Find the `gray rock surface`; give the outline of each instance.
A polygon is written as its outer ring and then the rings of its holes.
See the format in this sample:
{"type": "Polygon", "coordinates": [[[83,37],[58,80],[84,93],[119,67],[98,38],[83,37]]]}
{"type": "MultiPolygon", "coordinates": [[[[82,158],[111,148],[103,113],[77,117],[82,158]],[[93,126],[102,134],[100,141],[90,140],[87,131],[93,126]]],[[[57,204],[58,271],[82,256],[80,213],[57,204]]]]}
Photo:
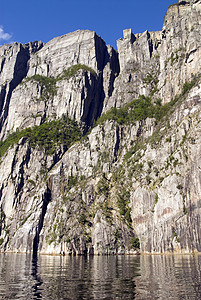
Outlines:
{"type": "Polygon", "coordinates": [[[201,105],[200,52],[201,5],[199,0],[179,1],[168,8],[161,32],[146,32],[139,34],[133,34],[130,28],[123,31],[124,38],[117,41],[117,51],[108,45],[93,31],[81,30],[53,39],[45,45],[41,42],[35,42],[24,45],[17,43],[0,47],[0,237],[0,251],[7,251],[58,254],[136,254],[140,252],[149,253],[190,253],[201,252],[201,226],[200,222],[201,206],[201,146],[200,109],[201,105]],[[4,152],[4,148],[12,133],[17,132],[29,127],[39,126],[53,120],[60,120],[63,115],[76,120],[86,134],[78,141],[67,147],[64,143],[56,146],[53,152],[48,152],[23,135],[4,152]],[[107,120],[92,127],[96,119],[111,108],[124,106],[142,95],[150,98],[152,103],[161,102],[166,110],[166,116],[160,120],[150,118],[128,122],[107,120]]]}
{"type": "Polygon", "coordinates": [[[114,49],[110,47],[106,47],[105,43],[95,32],[83,30],[78,31],[53,39],[44,46],[40,43],[36,43],[25,45],[17,44],[1,47],[2,54],[0,85],[2,82],[1,89],[1,108],[0,112],[1,118],[1,130],[0,134],[1,138],[5,138],[10,130],[22,129],[27,127],[41,124],[46,117],[53,118],[59,118],[66,113],[69,117],[85,123],[88,125],[92,125],[94,121],[101,113],[105,94],[108,98],[112,92],[114,80],[119,71],[117,55],[114,49]],[[34,79],[35,75],[44,78],[54,78],[55,80],[51,85],[51,89],[48,95],[44,96],[45,90],[40,81],[34,79]],[[71,67],[80,65],[80,69],[72,72],[69,76],[64,76],[65,72],[71,67]],[[105,76],[103,81],[103,72],[105,76]]]}
{"type": "Polygon", "coordinates": [[[120,74],[115,82],[115,89],[113,94],[104,106],[106,111],[108,107],[110,108],[114,106],[119,107],[142,94],[147,95],[152,93],[155,99],[161,98],[163,103],[168,102],[181,92],[181,89],[184,83],[191,80],[192,74],[196,74],[200,72],[201,64],[200,55],[201,57],[200,26],[201,12],[200,1],[181,1],[180,3],[171,5],[168,9],[164,20],[164,24],[161,32],[150,32],[146,31],[141,34],[133,34],[130,29],[124,30],[124,38],[117,41],[117,46],[119,55],[120,67],[120,74]]]}
{"type": "Polygon", "coordinates": [[[26,77],[28,68],[27,67],[28,62],[30,58],[30,55],[36,53],[39,49],[43,47],[43,42],[35,42],[24,45],[17,43],[10,45],[5,45],[0,47],[0,106],[0,122],[1,136],[4,137],[4,130],[2,134],[2,128],[6,125],[12,94],[16,87],[20,84],[24,77],[26,77]]]}

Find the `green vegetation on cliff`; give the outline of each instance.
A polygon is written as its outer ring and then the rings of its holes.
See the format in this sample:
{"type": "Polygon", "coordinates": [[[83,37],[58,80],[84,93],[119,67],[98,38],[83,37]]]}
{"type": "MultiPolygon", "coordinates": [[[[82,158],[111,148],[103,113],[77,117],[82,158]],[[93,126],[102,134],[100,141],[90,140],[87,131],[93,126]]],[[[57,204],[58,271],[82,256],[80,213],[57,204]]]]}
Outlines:
{"type": "MultiPolygon", "coordinates": [[[[124,124],[128,124],[135,123],[135,121],[142,121],[148,118],[154,118],[158,122],[162,120],[162,118],[166,116],[174,105],[186,94],[190,91],[192,87],[194,87],[198,80],[200,75],[193,77],[192,81],[184,83],[181,94],[176,96],[173,100],[163,105],[161,104],[162,100],[158,99],[152,104],[152,97],[146,97],[143,95],[139,96],[139,98],[134,100],[123,107],[119,108],[112,108],[107,112],[101,115],[101,117],[97,120],[96,125],[101,124],[108,120],[112,120],[116,121],[120,125],[124,124]]],[[[147,80],[151,78],[146,77],[148,78],[147,80]]]]}
{"type": "Polygon", "coordinates": [[[158,121],[162,119],[173,105],[175,104],[175,100],[172,101],[164,105],[161,105],[161,101],[162,100],[158,99],[155,104],[152,104],[151,99],[150,97],[146,97],[142,95],[137,99],[134,100],[123,107],[121,108],[114,108],[110,109],[107,113],[104,114],[98,119],[96,124],[102,124],[107,120],[112,120],[116,121],[119,125],[126,124],[135,123],[135,121],[141,121],[146,119],[147,118],[154,118],[158,121]]]}
{"type": "MultiPolygon", "coordinates": [[[[20,131],[18,130],[8,136],[6,140],[0,142],[0,157],[2,157],[10,146],[16,145],[23,136],[29,139],[31,147],[35,147],[38,145],[40,149],[45,149],[47,155],[53,154],[57,147],[61,144],[69,147],[74,142],[80,139],[82,136],[81,132],[76,121],[71,120],[67,117],[63,116],[60,120],[47,121],[40,125],[32,128],[27,128],[20,131]]],[[[191,82],[186,82],[183,86],[181,94],[177,96],[171,101],[163,105],[162,106],[160,98],[153,103],[152,104],[151,97],[146,97],[143,95],[122,107],[123,108],[112,108],[98,119],[95,125],[102,124],[108,120],[113,120],[120,124],[129,124],[144,120],[147,118],[154,118],[158,122],[165,116],[168,114],[171,109],[184,95],[188,93],[197,82],[201,75],[193,78],[191,82]]],[[[48,97],[56,92],[56,83],[57,79],[44,77],[39,75],[33,75],[32,79],[39,82],[45,91],[45,95],[48,97]]],[[[78,70],[83,68],[88,71],[92,70],[86,66],[80,65],[76,65],[70,68],[69,74],[74,74],[78,70]]],[[[26,80],[31,80],[30,78],[26,80]]]]}
{"type": "Polygon", "coordinates": [[[38,83],[41,88],[41,97],[36,100],[40,101],[47,101],[57,95],[57,88],[56,84],[57,82],[65,79],[69,80],[72,77],[76,75],[79,70],[90,72],[93,76],[97,77],[97,73],[91,68],[88,66],[82,64],[78,64],[72,66],[65,70],[61,74],[54,78],[55,77],[49,77],[37,74],[30,77],[27,77],[23,82],[24,85],[28,82],[32,81],[38,83]]]}
{"type": "Polygon", "coordinates": [[[34,126],[33,128],[27,128],[20,131],[19,130],[9,135],[5,141],[0,142],[0,157],[2,157],[10,146],[17,144],[22,137],[28,138],[29,141],[32,148],[34,148],[37,146],[41,149],[45,149],[46,154],[50,155],[53,154],[57,146],[62,145],[69,147],[73,143],[79,139],[80,139],[82,135],[80,130],[76,121],[72,120],[65,116],[60,119],[51,121],[47,121],[42,124],[38,126],[34,126]]]}
{"type": "Polygon", "coordinates": [[[79,70],[87,71],[89,72],[96,77],[97,75],[97,73],[91,68],[85,65],[81,64],[76,64],[78,65],[74,65],[70,67],[66,70],[65,69],[61,75],[57,77],[57,80],[68,79],[69,79],[75,75],[76,75],[79,70]]]}
{"type": "Polygon", "coordinates": [[[34,75],[34,76],[26,78],[25,83],[30,81],[34,81],[38,83],[41,87],[41,99],[39,100],[43,100],[45,101],[52,97],[56,95],[57,91],[56,85],[57,79],[56,79],[52,77],[48,77],[40,75],[34,75]]]}

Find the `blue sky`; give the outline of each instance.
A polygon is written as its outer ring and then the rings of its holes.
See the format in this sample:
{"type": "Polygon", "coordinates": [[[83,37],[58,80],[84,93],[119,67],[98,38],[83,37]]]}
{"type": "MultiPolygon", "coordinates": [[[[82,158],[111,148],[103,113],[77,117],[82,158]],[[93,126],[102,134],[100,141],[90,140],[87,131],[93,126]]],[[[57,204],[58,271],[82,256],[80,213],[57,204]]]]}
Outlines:
{"type": "Polygon", "coordinates": [[[68,33],[78,29],[86,29],[93,30],[104,39],[106,43],[111,45],[116,48],[116,40],[122,37],[122,30],[131,27],[134,33],[144,32],[146,30],[153,31],[162,29],[163,22],[165,14],[169,5],[178,1],[176,0],[100,0],[49,0],[6,0],[1,2],[0,17],[0,45],[15,41],[25,43],[36,40],[40,40],[46,43],[54,37],[68,33]]]}

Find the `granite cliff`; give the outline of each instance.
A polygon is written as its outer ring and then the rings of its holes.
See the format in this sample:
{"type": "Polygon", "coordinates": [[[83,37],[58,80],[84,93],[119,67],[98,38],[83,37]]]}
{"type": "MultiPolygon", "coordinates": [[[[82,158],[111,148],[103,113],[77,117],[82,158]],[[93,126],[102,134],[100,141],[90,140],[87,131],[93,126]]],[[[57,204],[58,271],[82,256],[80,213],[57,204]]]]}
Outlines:
{"type": "Polygon", "coordinates": [[[130,29],[124,30],[124,38],[117,41],[117,51],[107,45],[94,31],[80,30],[55,38],[46,44],[35,42],[24,45],[17,43],[0,47],[0,244],[0,251],[27,252],[57,254],[81,254],[170,253],[188,253],[201,252],[201,117],[200,107],[201,83],[200,73],[201,67],[201,0],[191,0],[178,2],[168,8],[164,21],[162,31],[133,34],[130,29]]]}

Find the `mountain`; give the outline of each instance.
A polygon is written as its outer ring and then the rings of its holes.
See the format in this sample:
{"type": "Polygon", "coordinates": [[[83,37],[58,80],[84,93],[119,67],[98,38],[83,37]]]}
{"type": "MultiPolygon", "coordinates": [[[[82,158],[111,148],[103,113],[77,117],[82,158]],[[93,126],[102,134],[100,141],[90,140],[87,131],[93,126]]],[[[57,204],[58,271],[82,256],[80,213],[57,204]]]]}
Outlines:
{"type": "Polygon", "coordinates": [[[201,100],[201,25],[201,0],[191,0],[177,2],[169,7],[165,16],[162,31],[133,34],[130,29],[124,30],[124,38],[117,41],[117,51],[108,45],[93,31],[81,30],[55,38],[46,44],[38,41],[23,45],[18,43],[0,46],[0,246],[0,250],[7,252],[26,252],[56,254],[112,254],[161,253],[193,253],[201,251],[201,116],[200,108],[201,100]]]}

